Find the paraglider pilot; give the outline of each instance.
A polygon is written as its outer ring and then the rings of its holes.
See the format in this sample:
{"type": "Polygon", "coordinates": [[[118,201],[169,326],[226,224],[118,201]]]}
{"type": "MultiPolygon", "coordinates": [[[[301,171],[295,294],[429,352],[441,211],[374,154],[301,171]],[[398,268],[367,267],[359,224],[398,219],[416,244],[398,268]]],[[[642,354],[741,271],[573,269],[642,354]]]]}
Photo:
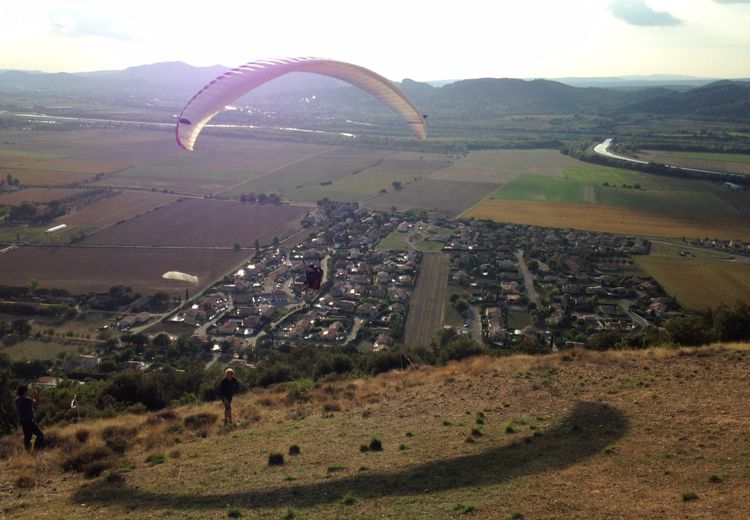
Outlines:
{"type": "Polygon", "coordinates": [[[323,276],[323,272],[322,268],[318,265],[312,264],[305,264],[305,270],[306,284],[309,288],[318,290],[320,288],[323,276]]]}
{"type": "Polygon", "coordinates": [[[32,448],[31,442],[32,436],[36,437],[34,445],[35,451],[44,447],[44,437],[43,433],[36,422],[34,408],[39,403],[39,396],[38,389],[35,389],[31,397],[27,395],[28,391],[28,385],[22,384],[17,387],[17,393],[16,406],[19,418],[19,421],[24,433],[24,446],[28,452],[32,448]]]}
{"type": "Polygon", "coordinates": [[[234,394],[238,392],[239,388],[239,383],[234,377],[234,370],[231,368],[227,368],[225,372],[225,377],[221,382],[219,386],[219,394],[225,407],[224,420],[224,424],[232,424],[233,420],[232,413],[232,401],[234,394]]]}

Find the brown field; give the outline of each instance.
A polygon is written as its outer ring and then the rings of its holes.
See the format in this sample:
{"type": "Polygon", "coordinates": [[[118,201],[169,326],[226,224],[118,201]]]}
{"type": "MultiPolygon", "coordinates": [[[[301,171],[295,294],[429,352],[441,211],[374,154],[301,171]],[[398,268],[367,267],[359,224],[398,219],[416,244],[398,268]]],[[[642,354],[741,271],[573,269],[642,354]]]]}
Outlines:
{"type": "Polygon", "coordinates": [[[431,175],[432,179],[450,180],[454,181],[505,184],[513,180],[522,173],[538,174],[558,178],[564,178],[564,167],[580,166],[584,163],[566,156],[555,150],[478,150],[457,161],[453,165],[431,175]]]}
{"type": "Polygon", "coordinates": [[[66,289],[74,293],[99,292],[107,291],[111,286],[121,284],[126,285],[143,294],[152,294],[160,291],[175,295],[183,295],[186,288],[193,294],[207,287],[244,260],[248,253],[229,250],[122,248],[41,247],[21,247],[0,256],[0,284],[19,286],[25,285],[32,279],[37,280],[41,287],[66,289]],[[200,283],[196,286],[183,282],[162,279],[163,273],[174,270],[198,276],[200,283]]]}
{"type": "Polygon", "coordinates": [[[560,203],[549,203],[488,199],[462,214],[461,218],[473,218],[560,228],[575,228],[603,232],[649,236],[734,239],[750,240],[750,221],[744,216],[735,216],[720,214],[682,214],[664,213],[631,208],[560,203]]]}
{"type": "Polygon", "coordinates": [[[100,229],[114,224],[120,221],[129,219],[176,201],[179,197],[175,195],[153,192],[131,191],[124,191],[115,196],[100,200],[84,207],[77,211],[58,218],[55,223],[94,229],[100,229]]]}
{"type": "Polygon", "coordinates": [[[423,208],[432,210],[452,216],[456,216],[478,202],[498,188],[498,184],[441,180],[436,180],[428,178],[407,184],[399,192],[391,188],[388,193],[364,200],[362,206],[378,210],[387,210],[394,206],[401,210],[415,208],[423,208]]]}
{"type": "Polygon", "coordinates": [[[321,182],[337,180],[372,167],[383,161],[389,152],[382,150],[348,147],[338,147],[297,160],[290,164],[263,173],[250,181],[232,189],[231,193],[235,194],[252,192],[275,193],[280,193],[286,196],[293,196],[295,188],[313,185],[318,187],[321,182]]]}
{"type": "Polygon", "coordinates": [[[83,243],[87,245],[223,247],[233,247],[234,243],[246,247],[253,247],[256,238],[264,245],[270,244],[274,236],[283,237],[298,229],[298,220],[309,208],[294,206],[281,206],[246,204],[235,201],[201,199],[193,198],[176,202],[89,236],[83,243]]]}
{"type": "Polygon", "coordinates": [[[739,300],[750,301],[750,263],[745,263],[717,260],[649,256],[645,257],[635,257],[637,264],[646,272],[655,278],[668,294],[674,296],[681,305],[693,309],[703,309],[717,306],[722,303],[732,306],[739,300]]]}
{"type": "Polygon", "coordinates": [[[450,261],[449,255],[442,253],[425,253],[422,259],[414,291],[410,301],[405,333],[405,344],[411,347],[424,346],[429,346],[435,337],[443,324],[444,304],[446,299],[450,261]]]}
{"type": "Polygon", "coordinates": [[[82,190],[74,189],[57,189],[29,188],[0,195],[0,205],[19,206],[24,202],[41,203],[46,203],[62,199],[73,196],[82,192],[82,190]]]}

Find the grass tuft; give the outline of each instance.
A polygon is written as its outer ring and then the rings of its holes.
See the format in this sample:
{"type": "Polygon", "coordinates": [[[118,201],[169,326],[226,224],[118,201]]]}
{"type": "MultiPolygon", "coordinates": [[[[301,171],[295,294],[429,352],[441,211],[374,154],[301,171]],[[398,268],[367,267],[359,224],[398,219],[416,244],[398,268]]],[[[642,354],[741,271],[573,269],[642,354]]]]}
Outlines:
{"type": "Polygon", "coordinates": [[[341,498],[340,502],[344,505],[353,505],[357,500],[356,496],[350,493],[348,493],[341,498]]]}
{"type": "Polygon", "coordinates": [[[166,460],[166,455],[163,453],[152,453],[145,458],[145,462],[154,465],[163,464],[166,460]]]}
{"type": "Polygon", "coordinates": [[[460,514],[469,514],[473,513],[477,510],[476,506],[475,506],[471,504],[463,504],[459,503],[454,507],[454,511],[460,514]]]}
{"type": "Polygon", "coordinates": [[[228,508],[227,515],[229,518],[239,518],[243,516],[243,512],[241,508],[234,507],[229,509],[228,508]]]}

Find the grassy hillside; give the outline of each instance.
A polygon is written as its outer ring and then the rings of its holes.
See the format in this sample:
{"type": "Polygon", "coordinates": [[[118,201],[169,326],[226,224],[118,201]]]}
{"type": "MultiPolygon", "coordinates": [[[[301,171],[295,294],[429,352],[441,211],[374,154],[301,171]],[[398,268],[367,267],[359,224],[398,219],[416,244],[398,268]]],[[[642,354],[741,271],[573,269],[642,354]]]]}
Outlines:
{"type": "Polygon", "coordinates": [[[363,380],[332,383],[308,390],[300,384],[237,398],[238,426],[226,429],[210,419],[220,413],[220,404],[185,407],[150,416],[134,416],[70,426],[48,434],[59,446],[33,456],[20,452],[18,435],[0,441],[0,500],[3,516],[14,518],[459,518],[466,512],[477,518],[742,518],[750,501],[750,390],[750,346],[726,345],[694,349],[605,352],[572,351],[542,357],[476,358],[444,367],[390,373],[363,380]],[[83,462],[83,454],[98,451],[104,456],[98,468],[83,462]],[[268,465],[270,453],[283,454],[284,465],[268,465]],[[71,468],[79,464],[96,477],[89,478],[71,468]],[[288,455],[291,446],[299,446],[300,455],[288,455]],[[110,446],[124,455],[106,451],[104,437],[110,446]]]}

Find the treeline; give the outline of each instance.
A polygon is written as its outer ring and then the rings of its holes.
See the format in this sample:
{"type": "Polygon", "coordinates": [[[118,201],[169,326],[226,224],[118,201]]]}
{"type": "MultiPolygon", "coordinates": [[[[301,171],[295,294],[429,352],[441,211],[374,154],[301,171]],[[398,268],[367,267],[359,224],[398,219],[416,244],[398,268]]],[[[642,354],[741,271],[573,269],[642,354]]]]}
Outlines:
{"type": "Polygon", "coordinates": [[[718,342],[735,342],[750,341],[750,302],[738,302],[733,306],[721,305],[717,307],[692,314],[668,319],[659,327],[650,327],[638,333],[624,333],[611,331],[594,334],[587,339],[586,346],[596,350],[606,350],[614,348],[637,348],[664,345],[687,346],[698,346],[718,342]]]}

